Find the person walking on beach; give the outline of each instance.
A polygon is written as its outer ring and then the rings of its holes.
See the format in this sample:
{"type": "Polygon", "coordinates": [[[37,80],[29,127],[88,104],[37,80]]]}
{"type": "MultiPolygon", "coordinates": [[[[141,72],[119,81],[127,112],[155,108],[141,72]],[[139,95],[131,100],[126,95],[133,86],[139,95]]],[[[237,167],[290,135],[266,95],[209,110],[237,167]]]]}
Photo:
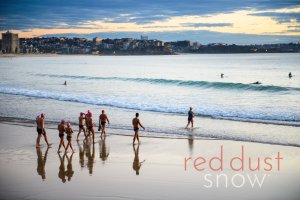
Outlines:
{"type": "Polygon", "coordinates": [[[37,148],[41,146],[40,144],[40,140],[43,134],[46,144],[47,142],[47,146],[49,147],[52,145],[48,143],[48,141],[45,129],[44,122],[45,115],[43,112],[41,115],[36,117],[36,121],[37,129],[38,136],[36,142],[36,146],[37,148]]]}
{"type": "Polygon", "coordinates": [[[193,129],[194,122],[193,124],[194,120],[193,122],[194,115],[194,111],[193,113],[192,108],[191,106],[190,109],[188,113],[188,122],[186,126],[187,129],[188,127],[191,122],[191,126],[193,129]]]}
{"type": "Polygon", "coordinates": [[[101,124],[101,132],[102,130],[101,135],[101,137],[106,134],[106,122],[108,122],[108,125],[110,123],[108,118],[107,115],[106,115],[104,110],[102,110],[102,113],[99,117],[99,127],[101,124]]]}
{"type": "Polygon", "coordinates": [[[90,111],[89,109],[88,111],[85,115],[85,119],[86,131],[86,138],[89,137],[91,132],[88,128],[88,124],[90,111]]]}
{"type": "Polygon", "coordinates": [[[59,153],[60,151],[61,146],[63,146],[65,150],[65,147],[66,149],[64,142],[64,134],[66,130],[65,125],[65,120],[61,120],[61,122],[58,126],[59,135],[60,139],[60,142],[59,147],[57,152],[59,153]]]}
{"type": "Polygon", "coordinates": [[[86,118],[87,122],[87,130],[92,133],[93,145],[95,142],[94,141],[95,135],[94,126],[92,118],[92,114],[90,111],[88,114],[88,118],[86,118]]]}
{"type": "Polygon", "coordinates": [[[79,136],[82,130],[83,132],[86,140],[87,137],[86,132],[84,125],[85,115],[83,112],[81,112],[79,118],[78,117],[79,121],[79,131],[77,135],[77,141],[79,141],[79,136]]]}
{"type": "Polygon", "coordinates": [[[145,130],[144,126],[140,123],[140,121],[138,117],[139,117],[139,113],[136,113],[136,117],[134,119],[133,117],[132,123],[135,134],[134,133],[133,143],[134,145],[136,138],[138,142],[140,145],[139,134],[139,126],[143,128],[145,130]]]}
{"type": "Polygon", "coordinates": [[[72,137],[73,131],[71,127],[71,124],[68,122],[66,130],[67,137],[68,143],[65,149],[65,153],[67,152],[69,145],[70,147],[71,148],[73,153],[75,152],[72,146],[72,137]]]}

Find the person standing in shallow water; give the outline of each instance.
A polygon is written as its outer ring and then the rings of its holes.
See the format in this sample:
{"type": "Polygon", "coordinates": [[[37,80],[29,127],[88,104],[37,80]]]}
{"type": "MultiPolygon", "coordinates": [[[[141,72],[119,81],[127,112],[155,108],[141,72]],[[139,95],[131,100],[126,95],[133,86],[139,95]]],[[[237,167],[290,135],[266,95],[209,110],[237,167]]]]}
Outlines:
{"type": "Polygon", "coordinates": [[[136,138],[138,142],[140,145],[139,134],[139,126],[143,128],[145,130],[144,126],[140,123],[140,121],[138,117],[139,117],[139,113],[136,113],[136,117],[135,118],[134,117],[132,121],[134,132],[135,132],[133,140],[133,143],[134,145],[136,138]]]}
{"type": "Polygon", "coordinates": [[[51,144],[48,143],[48,141],[45,129],[44,122],[45,115],[43,112],[41,115],[36,117],[36,121],[37,129],[38,136],[36,142],[36,146],[37,148],[41,146],[40,144],[40,140],[42,136],[43,135],[48,147],[51,147],[51,144]]]}
{"type": "Polygon", "coordinates": [[[192,129],[194,126],[194,120],[193,122],[194,116],[194,112],[192,111],[192,107],[190,107],[190,109],[188,113],[188,122],[186,126],[187,129],[190,123],[191,125],[192,129]]]}

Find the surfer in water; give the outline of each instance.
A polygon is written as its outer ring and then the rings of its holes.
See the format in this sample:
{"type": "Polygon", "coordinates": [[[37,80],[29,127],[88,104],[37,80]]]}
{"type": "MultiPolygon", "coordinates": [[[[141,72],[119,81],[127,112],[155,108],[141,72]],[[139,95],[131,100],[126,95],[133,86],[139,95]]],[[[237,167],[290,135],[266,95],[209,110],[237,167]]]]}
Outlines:
{"type": "Polygon", "coordinates": [[[64,84],[66,87],[67,83],[66,80],[65,80],[64,84]]]}
{"type": "Polygon", "coordinates": [[[261,82],[257,81],[251,84],[258,84],[256,85],[263,84],[261,82]]]}
{"type": "Polygon", "coordinates": [[[222,74],[221,72],[221,78],[225,77],[224,76],[223,72],[222,74]]]}
{"type": "Polygon", "coordinates": [[[290,79],[291,78],[293,77],[293,76],[291,72],[290,71],[288,75],[290,79]]]}
{"type": "Polygon", "coordinates": [[[192,111],[192,107],[190,107],[190,109],[188,113],[188,122],[186,126],[187,129],[189,125],[191,122],[191,126],[193,129],[193,124],[194,112],[192,111]]]}

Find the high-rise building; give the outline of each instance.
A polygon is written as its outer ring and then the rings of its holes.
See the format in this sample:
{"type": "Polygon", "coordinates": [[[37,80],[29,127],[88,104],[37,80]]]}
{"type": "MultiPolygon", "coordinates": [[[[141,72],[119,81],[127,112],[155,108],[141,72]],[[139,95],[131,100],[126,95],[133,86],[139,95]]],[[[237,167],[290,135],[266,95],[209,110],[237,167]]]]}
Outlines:
{"type": "Polygon", "coordinates": [[[6,33],[2,33],[2,51],[6,53],[18,53],[19,51],[19,41],[18,34],[10,33],[12,32],[7,31],[6,33]]]}

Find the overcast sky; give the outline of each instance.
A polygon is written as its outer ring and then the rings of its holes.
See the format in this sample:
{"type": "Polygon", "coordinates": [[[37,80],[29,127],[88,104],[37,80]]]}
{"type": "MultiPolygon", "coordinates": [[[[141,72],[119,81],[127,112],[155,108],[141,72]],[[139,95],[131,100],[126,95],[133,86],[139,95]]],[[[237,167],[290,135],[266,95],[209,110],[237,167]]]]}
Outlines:
{"type": "Polygon", "coordinates": [[[142,34],[154,38],[166,41],[189,39],[187,40],[198,41],[204,44],[214,42],[218,42],[242,44],[249,44],[291,42],[300,42],[300,0],[186,0],[98,0],[87,0],[83,1],[73,0],[11,0],[0,2],[0,33],[9,30],[19,33],[19,37],[51,36],[49,35],[75,37],[86,37],[91,38],[96,36],[104,38],[138,37],[142,34]]]}

